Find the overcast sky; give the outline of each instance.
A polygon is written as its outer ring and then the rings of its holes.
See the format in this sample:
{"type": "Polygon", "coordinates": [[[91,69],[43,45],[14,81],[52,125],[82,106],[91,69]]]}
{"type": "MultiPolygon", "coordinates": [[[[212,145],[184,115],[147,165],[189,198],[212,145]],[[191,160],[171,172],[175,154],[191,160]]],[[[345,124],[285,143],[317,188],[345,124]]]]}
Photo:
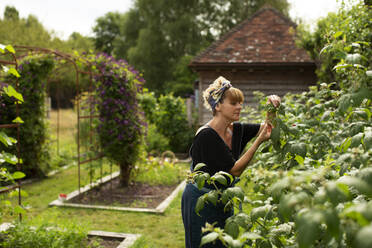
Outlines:
{"type": "MultiPolygon", "coordinates": [[[[131,8],[133,0],[0,0],[0,16],[3,17],[4,10],[6,6],[13,6],[19,11],[20,17],[26,18],[30,14],[35,15],[42,24],[49,30],[53,30],[59,38],[67,39],[72,32],[76,31],[84,35],[92,35],[92,28],[95,24],[95,20],[110,11],[125,12],[131,8]]],[[[290,15],[294,20],[300,18],[306,23],[315,23],[316,19],[326,16],[328,12],[336,12],[340,4],[340,0],[287,0],[291,4],[290,15]]]]}

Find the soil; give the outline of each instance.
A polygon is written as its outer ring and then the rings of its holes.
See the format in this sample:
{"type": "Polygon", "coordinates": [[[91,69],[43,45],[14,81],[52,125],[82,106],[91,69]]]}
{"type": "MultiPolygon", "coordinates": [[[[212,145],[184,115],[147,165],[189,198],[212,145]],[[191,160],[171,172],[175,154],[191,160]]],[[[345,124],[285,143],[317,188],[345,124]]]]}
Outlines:
{"type": "Polygon", "coordinates": [[[88,236],[87,245],[87,247],[97,247],[97,244],[99,244],[99,247],[110,248],[115,248],[119,246],[119,245],[124,239],[111,238],[105,237],[88,236]]]}
{"type": "Polygon", "coordinates": [[[127,187],[119,187],[119,178],[117,177],[110,181],[94,188],[75,197],[67,202],[74,203],[94,205],[99,205],[125,207],[148,208],[156,208],[162,201],[166,199],[177,186],[177,185],[168,186],[166,185],[150,185],[145,183],[133,182],[127,187]]]}

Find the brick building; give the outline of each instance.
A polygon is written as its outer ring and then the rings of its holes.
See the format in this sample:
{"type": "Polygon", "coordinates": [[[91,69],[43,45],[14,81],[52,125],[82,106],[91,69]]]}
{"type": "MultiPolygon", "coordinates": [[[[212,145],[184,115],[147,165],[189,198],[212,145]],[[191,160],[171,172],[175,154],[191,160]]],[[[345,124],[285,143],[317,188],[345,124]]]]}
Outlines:
{"type": "MultiPolygon", "coordinates": [[[[264,7],[247,19],[235,27],[205,50],[193,59],[189,66],[199,74],[198,92],[201,92],[220,75],[230,80],[233,85],[242,90],[245,96],[245,103],[254,106],[253,91],[261,91],[267,95],[272,94],[276,94],[282,96],[288,92],[299,93],[307,90],[309,86],[316,82],[316,77],[315,72],[316,66],[304,49],[300,48],[295,45],[295,32],[296,24],[276,10],[270,7],[264,7]]],[[[203,107],[202,94],[198,93],[199,124],[203,124],[211,118],[211,113],[203,107]]]]}

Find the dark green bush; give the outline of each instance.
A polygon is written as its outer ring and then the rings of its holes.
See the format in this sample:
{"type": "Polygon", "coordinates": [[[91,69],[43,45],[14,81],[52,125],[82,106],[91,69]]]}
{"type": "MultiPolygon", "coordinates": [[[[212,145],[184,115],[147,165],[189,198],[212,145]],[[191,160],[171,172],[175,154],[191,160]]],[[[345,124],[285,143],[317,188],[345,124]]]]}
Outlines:
{"type": "Polygon", "coordinates": [[[169,139],[169,147],[173,152],[180,153],[186,153],[191,144],[194,131],[194,126],[189,127],[186,111],[186,105],[184,100],[180,97],[176,97],[172,94],[162,95],[158,98],[156,98],[154,93],[150,92],[146,92],[141,95],[140,100],[140,104],[145,113],[146,118],[149,123],[155,125],[159,133],[160,133],[165,137],[169,139]]]}

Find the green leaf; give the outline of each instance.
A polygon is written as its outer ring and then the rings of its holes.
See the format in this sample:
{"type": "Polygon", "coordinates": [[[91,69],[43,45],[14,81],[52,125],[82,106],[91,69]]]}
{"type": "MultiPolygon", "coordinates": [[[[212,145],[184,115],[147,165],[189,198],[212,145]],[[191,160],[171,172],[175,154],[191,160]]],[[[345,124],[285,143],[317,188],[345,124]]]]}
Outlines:
{"type": "Polygon", "coordinates": [[[370,90],[367,88],[361,88],[360,90],[352,94],[351,93],[351,98],[353,102],[353,106],[360,106],[364,99],[372,99],[372,90],[370,90]]]}
{"type": "Polygon", "coordinates": [[[199,174],[201,175],[197,175],[195,178],[196,183],[199,190],[201,190],[204,186],[205,182],[205,178],[204,178],[203,174],[199,174]]]}
{"type": "Polygon", "coordinates": [[[361,143],[363,137],[363,133],[359,133],[357,134],[352,137],[350,146],[351,148],[356,147],[358,147],[361,143]]]}
{"type": "Polygon", "coordinates": [[[233,237],[235,240],[238,237],[239,233],[239,225],[234,221],[230,221],[226,222],[226,223],[224,228],[226,233],[233,237]]]}
{"type": "Polygon", "coordinates": [[[347,62],[353,64],[359,63],[361,60],[361,55],[357,53],[353,54],[347,54],[345,59],[346,61],[347,62]]]}
{"type": "Polygon", "coordinates": [[[344,202],[348,200],[348,194],[347,194],[342,190],[341,189],[336,182],[335,182],[332,181],[327,183],[325,188],[326,190],[327,195],[332,203],[335,206],[342,202],[344,202]]]}
{"type": "Polygon", "coordinates": [[[205,197],[201,196],[202,197],[199,197],[196,204],[195,209],[196,214],[200,216],[199,212],[204,208],[205,201],[205,197]]]}
{"type": "Polygon", "coordinates": [[[358,231],[358,232],[355,237],[353,244],[354,244],[354,247],[361,248],[371,248],[372,246],[372,225],[371,225],[364,227],[358,231]]]}
{"type": "Polygon", "coordinates": [[[319,56],[320,55],[327,51],[328,48],[332,48],[333,45],[331,44],[329,44],[327,45],[321,49],[321,51],[319,52],[319,56]]]}
{"type": "Polygon", "coordinates": [[[339,31],[337,32],[332,36],[335,38],[336,39],[342,35],[343,33],[343,31],[339,31]]]}
{"type": "Polygon", "coordinates": [[[372,220],[372,202],[366,203],[362,202],[364,203],[356,203],[356,204],[349,207],[344,211],[345,216],[346,216],[355,220],[362,226],[365,226],[370,224],[372,220]]]}
{"type": "Polygon", "coordinates": [[[24,102],[22,95],[15,90],[11,85],[7,85],[9,86],[3,88],[5,93],[10,97],[14,97],[15,98],[21,102],[24,102]]]}
{"type": "Polygon", "coordinates": [[[232,248],[241,248],[243,244],[238,240],[232,240],[231,247],[232,248]]]}
{"type": "Polygon", "coordinates": [[[371,185],[372,187],[372,167],[368,167],[368,168],[361,169],[358,174],[358,177],[365,181],[367,183],[371,185]]]}
{"type": "Polygon", "coordinates": [[[295,160],[301,165],[305,164],[304,163],[304,158],[302,156],[298,155],[296,155],[295,158],[295,160]]]}
{"type": "Polygon", "coordinates": [[[216,181],[221,184],[225,186],[227,186],[227,179],[225,178],[226,177],[220,174],[215,174],[215,175],[211,177],[211,179],[216,181]]]}
{"type": "Polygon", "coordinates": [[[331,141],[327,135],[323,133],[319,133],[315,135],[311,138],[311,142],[314,144],[323,143],[327,144],[331,143],[331,141]]]}
{"type": "Polygon", "coordinates": [[[300,144],[295,144],[291,145],[290,150],[289,150],[292,154],[296,154],[299,155],[304,158],[306,155],[307,151],[306,144],[302,143],[298,143],[300,144]]]}
{"type": "Polygon", "coordinates": [[[6,162],[10,164],[16,165],[18,160],[16,156],[15,155],[4,152],[0,153],[0,164],[6,162]]]}
{"type": "Polygon", "coordinates": [[[216,206],[218,199],[218,191],[215,190],[211,190],[213,191],[208,192],[206,199],[208,201],[212,203],[212,204],[216,206]]]}
{"type": "Polygon", "coordinates": [[[292,230],[292,226],[286,223],[285,223],[274,227],[270,232],[276,235],[288,235],[290,234],[292,230]]]}
{"type": "Polygon", "coordinates": [[[305,248],[312,247],[315,241],[319,238],[320,234],[320,225],[323,221],[322,220],[324,219],[323,215],[321,211],[313,210],[308,210],[307,212],[301,213],[297,215],[296,220],[296,226],[298,231],[297,240],[298,238],[299,247],[301,248],[305,248]]]}
{"type": "Polygon", "coordinates": [[[365,123],[363,122],[356,122],[352,123],[352,124],[348,126],[350,136],[353,136],[360,132],[363,132],[364,131],[365,123]]]}
{"type": "Polygon", "coordinates": [[[4,144],[4,145],[8,147],[9,146],[13,145],[13,144],[17,143],[17,140],[14,139],[8,136],[7,135],[7,134],[1,131],[0,134],[0,142],[4,144]]]}
{"type": "Polygon", "coordinates": [[[372,132],[366,132],[363,140],[363,143],[367,151],[372,148],[372,132]]]}
{"type": "Polygon", "coordinates": [[[271,138],[273,142],[279,142],[280,138],[280,129],[279,127],[274,127],[272,130],[271,135],[270,139],[271,138]]]}
{"type": "Polygon", "coordinates": [[[21,124],[25,122],[19,117],[18,117],[11,122],[16,123],[20,123],[21,124]]]}
{"type": "Polygon", "coordinates": [[[270,192],[273,197],[279,199],[280,196],[290,184],[289,178],[288,177],[284,177],[284,178],[279,180],[272,185],[269,189],[270,192]]]}
{"type": "Polygon", "coordinates": [[[345,139],[340,146],[340,151],[346,152],[346,151],[349,147],[351,144],[351,138],[349,137],[345,139]]]}
{"type": "Polygon", "coordinates": [[[15,54],[15,51],[12,45],[9,45],[5,46],[5,49],[9,51],[10,53],[15,54]]]}
{"type": "Polygon", "coordinates": [[[335,71],[342,69],[350,68],[354,66],[350,64],[341,63],[343,64],[339,64],[333,67],[333,70],[337,70],[335,71]]]}
{"type": "Polygon", "coordinates": [[[207,166],[207,165],[203,163],[199,163],[194,167],[194,171],[197,171],[206,166],[207,166]]]}
{"type": "Polygon", "coordinates": [[[231,183],[234,181],[234,177],[230,174],[226,172],[222,171],[217,172],[215,175],[222,175],[226,177],[224,178],[228,177],[229,178],[231,183]]]}
{"type": "Polygon", "coordinates": [[[210,232],[212,233],[209,233],[206,235],[202,237],[201,241],[200,246],[203,246],[205,244],[210,243],[216,240],[219,236],[219,234],[215,232],[210,232]]]}
{"type": "Polygon", "coordinates": [[[236,197],[242,201],[244,200],[244,194],[243,190],[239,187],[230,187],[224,191],[229,195],[230,198],[236,197]]]}
{"type": "Polygon", "coordinates": [[[369,117],[367,112],[365,111],[353,111],[353,115],[361,118],[365,120],[368,120],[369,117]]]}
{"type": "Polygon", "coordinates": [[[21,206],[18,205],[13,208],[15,209],[13,209],[16,214],[26,214],[25,208],[24,210],[21,206]]]}
{"type": "Polygon", "coordinates": [[[25,177],[25,174],[23,172],[17,171],[12,174],[13,179],[20,179],[25,177]]]}
{"type": "Polygon", "coordinates": [[[372,189],[369,184],[364,181],[361,179],[353,177],[347,176],[341,176],[337,181],[341,183],[343,183],[357,190],[359,193],[364,194],[369,197],[372,197],[372,189]]]}
{"type": "Polygon", "coordinates": [[[14,75],[15,77],[19,78],[20,76],[20,75],[16,69],[15,68],[11,68],[8,70],[8,74],[14,75]]]}
{"type": "Polygon", "coordinates": [[[349,94],[345,94],[341,96],[337,103],[338,105],[338,110],[342,112],[343,113],[350,107],[352,103],[351,100],[351,95],[349,94]]]}
{"type": "Polygon", "coordinates": [[[234,219],[238,225],[242,227],[247,230],[248,229],[249,229],[250,220],[249,216],[245,213],[242,212],[234,216],[234,219]]]}
{"type": "Polygon", "coordinates": [[[260,235],[256,233],[250,232],[246,232],[241,235],[241,239],[246,239],[251,240],[262,239],[264,238],[260,235]]]}
{"type": "Polygon", "coordinates": [[[344,212],[345,217],[347,217],[354,220],[361,226],[365,226],[371,223],[363,216],[363,215],[359,209],[354,206],[349,208],[344,212]]]}
{"type": "Polygon", "coordinates": [[[264,205],[266,206],[256,207],[258,208],[253,208],[251,211],[251,218],[252,222],[254,222],[259,218],[264,218],[270,209],[272,207],[269,205],[264,205]]]}

